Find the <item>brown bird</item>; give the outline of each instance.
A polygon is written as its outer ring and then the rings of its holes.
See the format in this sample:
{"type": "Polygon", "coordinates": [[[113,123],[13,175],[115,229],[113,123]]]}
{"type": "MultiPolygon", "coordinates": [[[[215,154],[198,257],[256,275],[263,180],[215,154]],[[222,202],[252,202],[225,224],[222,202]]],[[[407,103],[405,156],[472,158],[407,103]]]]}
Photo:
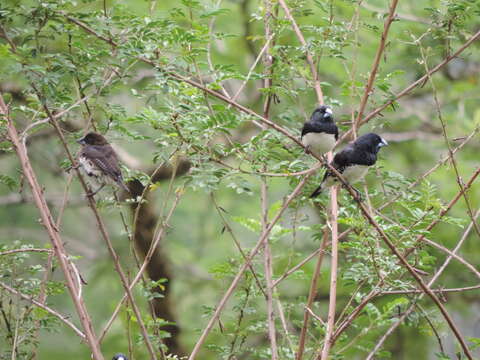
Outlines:
{"type": "Polygon", "coordinates": [[[115,152],[103,135],[94,132],[90,132],[76,142],[80,143],[83,147],[79,155],[79,164],[82,169],[94,184],[101,186],[90,195],[93,196],[101,190],[105,185],[114,183],[129,193],[128,187],[124,183],[117,156],[115,152]]]}

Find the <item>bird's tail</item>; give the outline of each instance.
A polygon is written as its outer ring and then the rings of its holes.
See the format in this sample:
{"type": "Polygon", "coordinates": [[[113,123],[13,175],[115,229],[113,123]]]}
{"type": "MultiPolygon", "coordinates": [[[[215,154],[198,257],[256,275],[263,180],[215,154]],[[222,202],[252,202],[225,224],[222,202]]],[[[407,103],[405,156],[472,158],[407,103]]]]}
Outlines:
{"type": "Polygon", "coordinates": [[[117,182],[118,185],[124,190],[128,193],[131,194],[131,192],[129,188],[127,186],[123,181],[123,179],[119,179],[117,182]]]}
{"type": "Polygon", "coordinates": [[[318,196],[322,192],[323,188],[323,182],[321,185],[316,188],[314,192],[310,195],[310,198],[314,198],[318,196]]]}

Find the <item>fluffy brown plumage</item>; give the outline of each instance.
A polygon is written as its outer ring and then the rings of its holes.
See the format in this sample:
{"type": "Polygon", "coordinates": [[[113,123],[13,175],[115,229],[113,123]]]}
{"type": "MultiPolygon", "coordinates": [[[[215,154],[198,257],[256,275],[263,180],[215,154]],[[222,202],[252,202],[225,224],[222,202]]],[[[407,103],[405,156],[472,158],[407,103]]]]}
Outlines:
{"type": "Polygon", "coordinates": [[[128,187],[124,183],[117,156],[115,152],[104,137],[101,134],[90,132],[76,142],[80,143],[83,146],[79,155],[79,163],[89,179],[100,186],[94,193],[96,193],[109,183],[114,183],[129,193],[128,187]]]}

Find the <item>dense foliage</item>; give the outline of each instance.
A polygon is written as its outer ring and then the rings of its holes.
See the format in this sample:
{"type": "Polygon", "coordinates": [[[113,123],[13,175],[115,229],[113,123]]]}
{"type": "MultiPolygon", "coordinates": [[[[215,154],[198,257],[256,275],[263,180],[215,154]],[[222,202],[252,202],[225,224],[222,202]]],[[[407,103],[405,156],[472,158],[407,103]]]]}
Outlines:
{"type": "Polygon", "coordinates": [[[157,359],[188,357],[251,250],[260,250],[246,269],[196,359],[296,359],[303,326],[307,326],[303,359],[313,359],[324,347],[329,300],[331,231],[337,221],[340,235],[335,322],[331,359],[378,358],[407,359],[454,359],[466,356],[438,308],[385,243],[380,230],[423,278],[432,289],[455,289],[437,292],[474,356],[480,343],[478,329],[479,225],[475,220],[480,204],[478,146],[480,54],[472,36],[477,36],[480,0],[399,1],[387,35],[383,29],[392,5],[380,0],[293,0],[286,3],[307,44],[303,45],[280,1],[260,0],[102,1],[80,0],[3,0],[0,5],[0,92],[10,112],[1,117],[0,184],[0,359],[77,359],[90,357],[91,349],[59,316],[83,329],[66,286],[61,267],[39,217],[32,193],[6,126],[13,125],[26,145],[31,162],[67,252],[68,262],[79,283],[96,335],[100,335],[125,292],[118,274],[120,265],[131,283],[155,238],[160,242],[149,267],[133,291],[135,302],[125,301],[101,345],[105,359],[120,351],[135,359],[153,358],[146,343],[155,348],[157,359]],[[348,191],[339,190],[337,217],[329,215],[331,204],[327,193],[313,201],[308,196],[323,178],[324,170],[310,171],[319,162],[296,143],[302,125],[319,102],[309,60],[317,70],[324,103],[331,105],[342,135],[357,121],[359,135],[374,130],[390,142],[360,188],[374,227],[348,191]],[[90,208],[65,147],[75,154],[79,146],[74,142],[88,130],[102,132],[117,148],[133,197],[106,189],[96,195],[96,207],[90,208]],[[96,218],[96,208],[120,258],[110,256],[96,218]],[[321,264],[312,304],[307,308],[311,282],[321,264]],[[378,72],[372,66],[384,37],[378,72]],[[447,259],[457,244],[462,244],[454,259],[447,259]],[[27,299],[32,298],[56,312],[52,313],[27,299]],[[367,92],[366,107],[359,115],[360,103],[367,92]],[[365,90],[370,78],[374,79],[372,91],[365,90]],[[386,341],[382,337],[396,323],[386,341]]]}

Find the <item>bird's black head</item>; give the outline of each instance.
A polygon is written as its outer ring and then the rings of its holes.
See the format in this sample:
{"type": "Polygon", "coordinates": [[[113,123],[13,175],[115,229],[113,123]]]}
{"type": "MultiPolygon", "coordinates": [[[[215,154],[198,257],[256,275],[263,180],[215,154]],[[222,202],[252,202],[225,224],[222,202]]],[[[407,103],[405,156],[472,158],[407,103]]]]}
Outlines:
{"type": "Polygon", "coordinates": [[[106,139],[100,134],[93,132],[91,132],[87,134],[82,138],[76,141],[83,145],[107,145],[108,143],[106,139]]]}
{"type": "Polygon", "coordinates": [[[330,107],[322,105],[322,106],[317,107],[312,114],[310,120],[313,122],[333,122],[333,113],[330,107]]]}
{"type": "Polygon", "coordinates": [[[112,359],[113,360],[128,360],[127,356],[123,354],[119,353],[115,355],[112,359]]]}
{"type": "Polygon", "coordinates": [[[354,144],[358,148],[364,149],[371,152],[375,154],[377,154],[381,147],[389,145],[388,144],[388,142],[375,133],[369,133],[364,135],[363,135],[358,138],[357,139],[354,144]]]}

